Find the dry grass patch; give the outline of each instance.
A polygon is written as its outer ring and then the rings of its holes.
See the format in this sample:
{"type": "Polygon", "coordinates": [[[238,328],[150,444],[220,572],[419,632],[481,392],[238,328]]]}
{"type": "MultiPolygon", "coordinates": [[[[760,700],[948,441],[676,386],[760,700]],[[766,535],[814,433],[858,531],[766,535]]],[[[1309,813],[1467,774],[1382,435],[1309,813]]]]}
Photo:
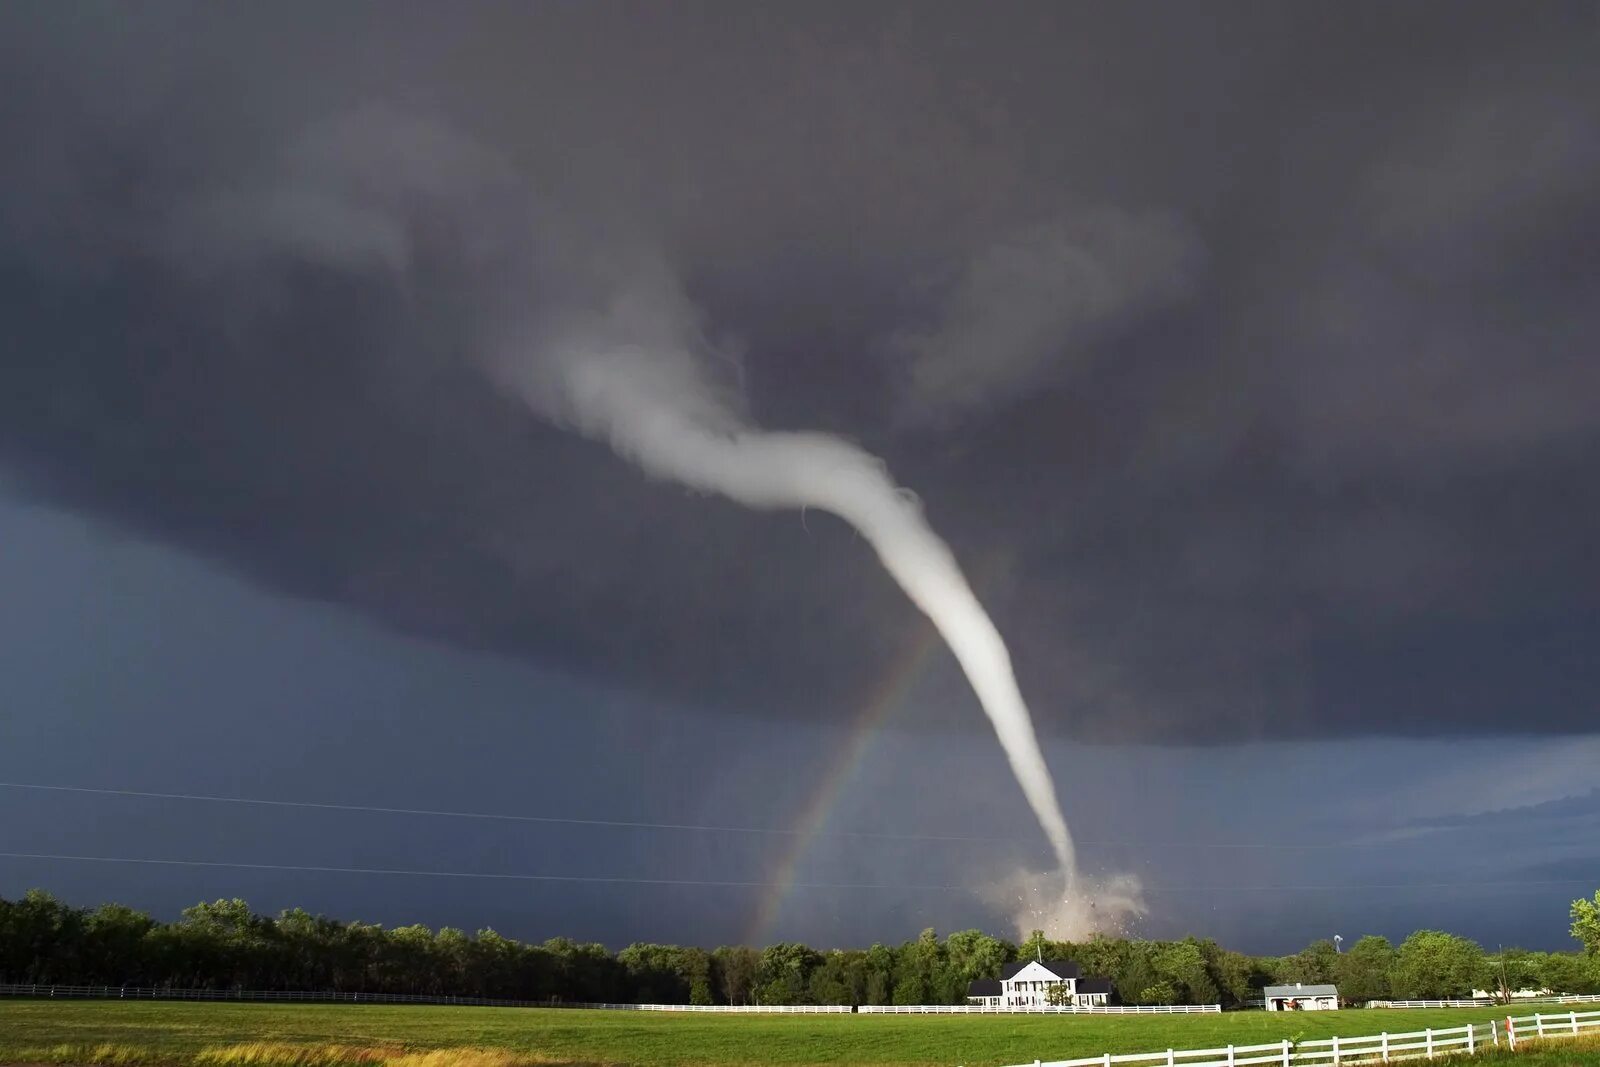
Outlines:
{"type": "Polygon", "coordinates": [[[402,1046],[358,1046],[338,1044],[303,1045],[265,1041],[205,1048],[193,1058],[196,1067],[528,1067],[572,1062],[535,1053],[488,1047],[460,1047],[424,1050],[409,1050],[402,1046]]]}
{"type": "Polygon", "coordinates": [[[403,1055],[405,1049],[334,1044],[298,1045],[284,1042],[259,1041],[205,1048],[194,1056],[194,1062],[202,1067],[355,1067],[385,1063],[388,1057],[403,1055]]]}
{"type": "Polygon", "coordinates": [[[65,1044],[25,1049],[14,1058],[20,1062],[41,1064],[94,1065],[98,1067],[143,1067],[164,1062],[161,1057],[147,1049],[127,1044],[100,1043],[96,1044],[65,1044]]]}
{"type": "Polygon", "coordinates": [[[558,1061],[533,1053],[514,1052],[506,1049],[465,1047],[440,1049],[405,1054],[385,1061],[385,1067],[520,1067],[524,1065],[547,1064],[571,1061],[558,1061]]]}
{"type": "Polygon", "coordinates": [[[64,1044],[26,1049],[14,1056],[7,1054],[4,1062],[77,1067],[162,1067],[184,1063],[196,1067],[548,1067],[555,1064],[572,1065],[570,1059],[489,1047],[459,1047],[414,1051],[401,1046],[371,1046],[330,1043],[318,1044],[260,1041],[207,1047],[190,1056],[157,1053],[136,1046],[121,1044],[64,1044]]]}

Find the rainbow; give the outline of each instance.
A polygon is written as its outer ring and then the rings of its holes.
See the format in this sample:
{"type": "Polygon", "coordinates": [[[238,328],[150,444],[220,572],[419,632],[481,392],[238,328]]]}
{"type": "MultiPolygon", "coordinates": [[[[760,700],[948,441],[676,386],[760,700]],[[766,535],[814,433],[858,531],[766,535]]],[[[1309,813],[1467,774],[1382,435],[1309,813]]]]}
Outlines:
{"type": "Polygon", "coordinates": [[[902,705],[944,643],[935,628],[925,621],[918,624],[917,633],[891,660],[890,668],[869,689],[839,754],[802,809],[789,843],[757,908],[744,943],[759,947],[765,945],[782,908],[792,893],[800,864],[816,836],[823,832],[846,787],[850,784],[886,721],[902,705]]]}

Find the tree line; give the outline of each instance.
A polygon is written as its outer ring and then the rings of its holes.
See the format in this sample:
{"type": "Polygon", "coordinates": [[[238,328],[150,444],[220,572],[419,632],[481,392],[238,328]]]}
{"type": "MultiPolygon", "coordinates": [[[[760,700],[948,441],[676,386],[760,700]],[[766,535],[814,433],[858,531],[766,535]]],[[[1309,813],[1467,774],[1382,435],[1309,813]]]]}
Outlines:
{"type": "Polygon", "coordinates": [[[799,943],[704,948],[638,943],[614,953],[601,945],[558,938],[530,945],[485,929],[471,935],[457,929],[344,922],[294,908],[273,916],[256,914],[240,899],[196,904],[169,924],[117,903],[78,909],[36,889],[15,902],[0,897],[0,982],[185,988],[384,993],[558,1002],[737,1004],[923,1004],[963,1002],[970,980],[997,977],[1005,963],[1034,958],[1076,960],[1085,974],[1111,978],[1119,1002],[1244,1005],[1270,983],[1336,983],[1346,1001],[1453,998],[1477,989],[1547,988],[1566,993],[1600,992],[1600,899],[1574,902],[1572,932],[1585,946],[1581,953],[1507,951],[1491,956],[1471,940],[1439,931],[1419,930],[1397,946],[1381,936],[1363,937],[1343,953],[1323,939],[1288,957],[1251,956],[1193,937],[1174,942],[1101,937],[1078,943],[1051,941],[1038,931],[1020,945],[971,929],[939,938],[932,929],[901,945],[819,951],[799,943]]]}

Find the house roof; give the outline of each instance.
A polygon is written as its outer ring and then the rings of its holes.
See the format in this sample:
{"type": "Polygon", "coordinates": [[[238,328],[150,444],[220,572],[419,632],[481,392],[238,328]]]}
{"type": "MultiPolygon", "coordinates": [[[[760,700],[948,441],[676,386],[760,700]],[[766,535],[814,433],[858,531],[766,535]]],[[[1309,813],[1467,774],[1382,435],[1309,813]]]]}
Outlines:
{"type": "Polygon", "coordinates": [[[1269,986],[1264,989],[1264,997],[1268,999],[1284,997],[1304,997],[1337,996],[1337,989],[1335,985],[1329,984],[1306,985],[1298,984],[1269,986]]]}
{"type": "Polygon", "coordinates": [[[1083,994],[1110,994],[1112,990],[1112,984],[1109,978],[1086,977],[1077,981],[1077,992],[1083,994]]]}
{"type": "MultiPolygon", "coordinates": [[[[1080,977],[1080,967],[1075,962],[1063,960],[1042,961],[1042,966],[1060,979],[1076,979],[1080,977]]],[[[1041,961],[1027,960],[1007,964],[1003,967],[1000,976],[1001,980],[1009,980],[1029,965],[1041,961]]]]}
{"type": "Polygon", "coordinates": [[[1004,993],[999,979],[976,979],[969,983],[967,993],[968,997],[998,997],[1004,993]]]}

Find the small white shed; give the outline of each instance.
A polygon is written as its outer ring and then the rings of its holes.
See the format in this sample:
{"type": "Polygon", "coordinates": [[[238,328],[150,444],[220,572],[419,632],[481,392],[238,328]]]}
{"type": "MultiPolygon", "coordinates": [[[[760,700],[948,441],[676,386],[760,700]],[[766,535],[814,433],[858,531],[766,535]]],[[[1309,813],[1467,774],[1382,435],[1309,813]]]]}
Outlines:
{"type": "Polygon", "coordinates": [[[1264,991],[1264,1007],[1269,1011],[1302,1010],[1333,1010],[1339,1007],[1337,988],[1331,984],[1308,984],[1296,983],[1291,985],[1267,986],[1264,991]]]}

